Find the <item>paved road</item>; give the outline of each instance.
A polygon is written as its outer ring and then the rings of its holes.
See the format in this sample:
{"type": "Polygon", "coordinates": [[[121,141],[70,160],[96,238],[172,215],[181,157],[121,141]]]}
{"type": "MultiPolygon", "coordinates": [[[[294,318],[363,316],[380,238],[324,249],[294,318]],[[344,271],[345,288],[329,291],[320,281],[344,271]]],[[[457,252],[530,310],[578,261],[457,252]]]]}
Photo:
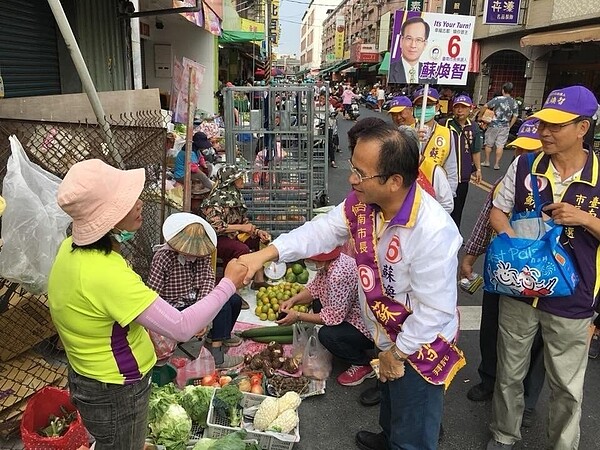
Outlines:
{"type": "MultiPolygon", "coordinates": [[[[477,367],[479,363],[478,331],[481,291],[471,296],[461,293],[459,297],[459,305],[462,311],[460,346],[467,357],[467,366],[458,373],[446,396],[444,422],[445,434],[439,446],[439,450],[483,450],[489,438],[488,426],[491,414],[491,402],[473,403],[466,398],[467,390],[478,382],[477,367]]],[[[300,412],[301,419],[300,426],[301,441],[293,447],[298,450],[345,450],[355,448],[354,436],[357,431],[363,429],[378,431],[378,407],[364,408],[358,402],[359,393],[374,382],[369,381],[358,387],[340,387],[333,379],[328,383],[326,395],[307,399],[302,406],[300,412]]],[[[587,371],[581,427],[580,450],[591,450],[600,448],[600,429],[597,425],[600,415],[597,407],[600,403],[600,360],[590,360],[587,371]]],[[[347,192],[349,170],[346,132],[354,122],[341,119],[339,123],[342,152],[337,154],[338,169],[329,169],[330,197],[332,204],[341,201],[347,192]]],[[[547,386],[542,393],[538,406],[538,417],[533,427],[523,431],[523,440],[514,449],[545,449],[545,419],[547,412],[549,390],[547,386]]],[[[470,189],[461,229],[463,236],[468,237],[487,193],[485,188],[472,185],[470,189]]],[[[512,157],[512,152],[506,152],[501,165],[502,171],[484,168],[483,178],[488,184],[493,183],[508,166],[512,157]]],[[[337,376],[346,366],[336,360],[333,376],[337,376]]],[[[363,117],[375,115],[386,118],[385,114],[363,110],[363,117]]],[[[481,273],[481,261],[477,270],[481,273]]]]}

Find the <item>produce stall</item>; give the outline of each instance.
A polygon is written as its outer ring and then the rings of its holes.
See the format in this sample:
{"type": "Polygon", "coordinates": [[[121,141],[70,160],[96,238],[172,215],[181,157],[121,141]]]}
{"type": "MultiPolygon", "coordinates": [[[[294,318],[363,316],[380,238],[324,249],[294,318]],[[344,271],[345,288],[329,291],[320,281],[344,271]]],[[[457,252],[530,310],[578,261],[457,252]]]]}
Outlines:
{"type": "MultiPolygon", "coordinates": [[[[292,326],[278,326],[275,322],[279,313],[279,305],[305,288],[305,283],[314,277],[300,262],[275,271],[280,280],[271,280],[272,286],[254,291],[245,288],[240,292],[252,307],[242,312],[233,331],[244,340],[240,346],[229,348],[229,354],[244,355],[244,363],[234,369],[216,370],[188,379],[177,378],[178,387],[173,382],[162,386],[154,385],[150,403],[150,429],[148,440],[167,449],[230,449],[222,443],[237,445],[240,450],[290,450],[300,438],[298,411],[302,398],[325,393],[327,373],[320,375],[303,367],[305,349],[310,336],[316,336],[314,324],[296,323],[292,326]]],[[[179,371],[191,360],[173,356],[166,365],[179,371]]],[[[310,306],[300,305],[297,310],[309,311],[310,306]]]]}

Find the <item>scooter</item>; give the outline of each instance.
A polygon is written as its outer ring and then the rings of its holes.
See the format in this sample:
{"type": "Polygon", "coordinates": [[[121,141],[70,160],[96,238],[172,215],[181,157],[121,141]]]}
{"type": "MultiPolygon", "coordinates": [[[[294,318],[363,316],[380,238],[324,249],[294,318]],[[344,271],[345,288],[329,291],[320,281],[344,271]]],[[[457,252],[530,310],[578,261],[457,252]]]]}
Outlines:
{"type": "Polygon", "coordinates": [[[368,94],[364,99],[365,106],[369,109],[372,110],[378,109],[378,105],[376,97],[370,94],[368,94]]]}
{"type": "Polygon", "coordinates": [[[354,100],[353,98],[350,109],[348,112],[349,118],[352,120],[357,120],[360,115],[360,112],[358,103],[355,98],[354,100]]]}

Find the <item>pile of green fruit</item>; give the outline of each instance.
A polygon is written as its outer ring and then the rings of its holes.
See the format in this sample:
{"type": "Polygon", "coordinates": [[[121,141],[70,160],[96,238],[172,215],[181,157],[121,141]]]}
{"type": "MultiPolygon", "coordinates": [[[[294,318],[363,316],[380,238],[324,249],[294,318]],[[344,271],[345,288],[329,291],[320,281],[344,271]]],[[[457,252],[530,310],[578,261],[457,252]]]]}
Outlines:
{"type": "Polygon", "coordinates": [[[296,282],[302,284],[307,284],[309,277],[309,273],[307,269],[303,265],[299,263],[294,263],[286,270],[285,281],[292,283],[296,282]]]}
{"type": "MultiPolygon", "coordinates": [[[[301,291],[306,288],[299,283],[283,282],[276,285],[265,287],[261,287],[256,293],[256,302],[255,315],[262,320],[268,320],[273,321],[277,320],[277,316],[281,304],[301,291]]],[[[307,306],[303,305],[295,305],[292,309],[299,312],[308,312],[307,306]]]]}

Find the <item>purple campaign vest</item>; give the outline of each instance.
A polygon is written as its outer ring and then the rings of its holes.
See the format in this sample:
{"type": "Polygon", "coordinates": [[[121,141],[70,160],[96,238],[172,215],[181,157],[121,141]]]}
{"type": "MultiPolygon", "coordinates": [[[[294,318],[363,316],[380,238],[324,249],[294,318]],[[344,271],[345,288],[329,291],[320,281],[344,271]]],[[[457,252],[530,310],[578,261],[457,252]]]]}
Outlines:
{"type": "MultiPolygon", "coordinates": [[[[386,295],[383,287],[375,241],[376,237],[375,222],[376,211],[372,206],[359,202],[355,193],[351,192],[345,200],[345,215],[353,242],[360,283],[364,291],[367,305],[377,320],[377,326],[394,342],[401,331],[403,323],[412,312],[404,305],[386,295]],[[374,276],[367,281],[362,275],[367,271],[374,276]]],[[[463,353],[453,344],[439,336],[431,343],[425,344],[416,352],[408,356],[408,361],[427,382],[437,385],[444,384],[447,389],[456,373],[465,365],[465,359],[463,353]]],[[[397,215],[408,214],[415,200],[415,195],[422,195],[414,182],[403,205],[397,215]]]]}
{"type": "Polygon", "coordinates": [[[473,163],[471,150],[475,134],[474,126],[475,127],[479,126],[467,119],[467,124],[461,129],[459,124],[452,119],[448,119],[446,125],[450,130],[455,143],[455,147],[457,154],[457,160],[459,179],[460,183],[469,182],[473,171],[473,163]]]}
{"type": "MultiPolygon", "coordinates": [[[[567,297],[539,298],[535,306],[539,309],[561,317],[576,319],[592,317],[598,295],[595,284],[598,273],[598,263],[599,241],[590,233],[581,226],[565,226],[560,238],[560,243],[571,258],[580,277],[580,281],[574,294],[567,297]]],[[[599,163],[597,156],[590,150],[579,180],[571,183],[563,193],[562,202],[569,203],[595,216],[600,208],[599,163]]],[[[516,174],[515,187],[515,202],[514,211],[520,212],[532,210],[534,206],[527,158],[519,158],[516,174]]],[[[533,167],[538,183],[540,198],[543,204],[553,203],[552,182],[544,176],[548,168],[550,159],[547,155],[541,154],[536,157],[533,167]]],[[[519,299],[532,304],[534,299],[519,299]]]]}

